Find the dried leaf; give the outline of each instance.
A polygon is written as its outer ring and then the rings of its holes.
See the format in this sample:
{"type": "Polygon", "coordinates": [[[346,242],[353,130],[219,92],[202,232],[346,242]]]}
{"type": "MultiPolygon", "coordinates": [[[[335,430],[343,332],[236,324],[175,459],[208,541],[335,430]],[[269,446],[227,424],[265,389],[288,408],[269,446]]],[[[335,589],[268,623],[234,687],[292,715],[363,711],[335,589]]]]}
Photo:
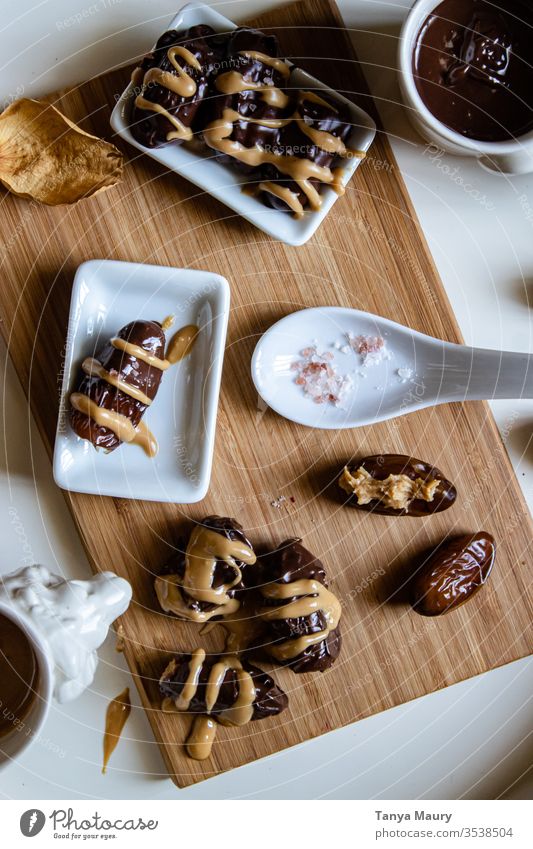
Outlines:
{"type": "Polygon", "coordinates": [[[0,116],[0,182],[13,193],[50,205],[71,204],[111,187],[120,180],[122,173],[122,154],[115,146],[89,134],[80,129],[51,105],[28,99],[22,99],[10,105],[0,116]]]}

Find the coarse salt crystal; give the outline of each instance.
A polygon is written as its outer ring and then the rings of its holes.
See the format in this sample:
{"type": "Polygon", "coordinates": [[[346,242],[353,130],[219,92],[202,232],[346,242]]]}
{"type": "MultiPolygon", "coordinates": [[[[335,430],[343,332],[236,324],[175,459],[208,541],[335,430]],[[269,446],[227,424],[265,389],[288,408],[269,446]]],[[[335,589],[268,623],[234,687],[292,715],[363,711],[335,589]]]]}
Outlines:
{"type": "Polygon", "coordinates": [[[344,398],[353,385],[351,378],[346,375],[339,375],[331,363],[334,358],[333,353],[328,351],[320,354],[315,346],[302,349],[301,355],[304,359],[291,363],[291,370],[298,372],[295,383],[303,388],[304,394],[311,398],[317,404],[330,403],[340,407],[344,398]]]}

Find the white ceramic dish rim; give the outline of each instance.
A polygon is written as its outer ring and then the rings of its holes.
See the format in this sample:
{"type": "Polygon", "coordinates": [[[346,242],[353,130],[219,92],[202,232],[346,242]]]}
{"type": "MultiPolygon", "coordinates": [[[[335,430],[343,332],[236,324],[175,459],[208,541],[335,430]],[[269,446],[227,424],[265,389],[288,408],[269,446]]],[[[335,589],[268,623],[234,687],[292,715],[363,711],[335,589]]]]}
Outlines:
{"type": "Polygon", "coordinates": [[[486,142],[468,138],[452,130],[436,118],[423,101],[416,87],[412,66],[412,59],[415,40],[422,25],[429,15],[435,10],[442,0],[416,0],[409,12],[400,32],[398,52],[401,81],[408,98],[420,114],[424,122],[431,127],[440,135],[456,146],[461,147],[486,156],[507,155],[516,152],[517,148],[529,146],[533,139],[533,130],[514,139],[495,142],[486,142]]]}
{"type": "MultiPolygon", "coordinates": [[[[292,246],[300,246],[309,240],[316,231],[338,199],[337,194],[329,187],[325,187],[323,207],[318,211],[310,213],[298,221],[288,214],[267,207],[257,199],[242,195],[241,203],[228,196],[228,187],[230,191],[240,182],[239,175],[228,167],[216,162],[221,173],[231,174],[233,182],[226,187],[213,186],[208,179],[198,180],[187,171],[185,165],[177,166],[169,160],[180,147],[170,145],[152,149],[144,147],[133,138],[124,114],[128,110],[134,87],[131,81],[118,100],[111,116],[110,122],[113,130],[135,148],[154,159],[211,195],[258,228],[272,237],[292,246]],[[290,220],[290,227],[285,226],[290,220]]],[[[354,130],[365,136],[357,143],[358,148],[367,153],[374,139],[376,131],[375,122],[366,112],[344,96],[289,62],[292,72],[306,82],[301,84],[326,91],[347,106],[351,114],[354,130]]],[[[184,5],[168,25],[167,29],[177,29],[183,26],[183,17],[192,15],[193,20],[187,24],[206,23],[221,32],[236,29],[236,24],[207,5],[191,3],[184,5]]],[[[345,188],[363,160],[353,156],[345,166],[342,182],[345,188]]],[[[205,158],[200,154],[195,154],[198,163],[205,158]]]]}
{"type": "MultiPolygon", "coordinates": [[[[74,355],[75,347],[71,332],[78,307],[78,292],[84,274],[92,266],[98,269],[110,265],[154,270],[159,274],[176,271],[200,277],[206,275],[219,284],[223,310],[216,316],[217,338],[213,343],[214,351],[214,361],[209,369],[210,391],[209,403],[205,415],[202,485],[190,490],[190,494],[186,500],[176,500],[172,498],[143,493],[139,500],[169,503],[192,504],[202,500],[207,493],[209,487],[213,461],[219,398],[230,305],[230,288],[227,279],[214,272],[196,269],[93,258],[82,263],[76,270],[73,282],[68,322],[67,337],[71,339],[67,352],[61,390],[62,404],[72,385],[76,365],[74,355]]],[[[55,482],[59,487],[68,491],[112,497],[122,497],[135,498],[130,492],[126,497],[123,490],[104,486],[96,492],[89,486],[84,487],[67,485],[60,465],[59,450],[59,439],[60,417],[59,415],[56,431],[53,460],[53,473],[55,482]]],[[[71,438],[78,439],[73,431],[69,431],[71,438]]]]}
{"type": "Polygon", "coordinates": [[[31,733],[24,733],[15,729],[0,739],[0,770],[8,766],[12,760],[17,758],[35,742],[46,721],[51,706],[54,682],[54,672],[47,645],[38,631],[27,617],[8,603],[0,601],[0,614],[13,621],[27,637],[31,644],[36,656],[39,668],[39,681],[37,694],[28,716],[23,722],[31,729],[31,733]],[[12,740],[20,740],[20,746],[11,746],[12,740]]]}
{"type": "MultiPolygon", "coordinates": [[[[251,374],[254,385],[259,395],[270,408],[279,415],[295,423],[312,429],[333,430],[355,429],[359,427],[364,427],[379,423],[379,419],[354,425],[350,423],[328,422],[327,418],[323,419],[320,424],[311,424],[302,417],[297,415],[289,415],[276,404],[272,402],[262,394],[264,390],[256,376],[258,371],[257,362],[264,338],[293,320],[296,315],[322,314],[327,313],[332,316],[336,315],[343,315],[348,312],[368,318],[369,313],[349,307],[325,305],[294,311],[281,318],[265,331],[258,341],[254,350],[251,361],[251,374]]],[[[409,328],[413,339],[432,342],[434,338],[413,329],[409,328]]],[[[404,327],[389,319],[378,316],[380,327],[391,328],[404,327]]],[[[433,406],[431,401],[425,402],[421,399],[417,405],[418,410],[433,406]]],[[[442,341],[441,345],[454,347],[453,343],[442,341]]],[[[302,404],[308,404],[313,403],[302,396],[302,404]]]]}

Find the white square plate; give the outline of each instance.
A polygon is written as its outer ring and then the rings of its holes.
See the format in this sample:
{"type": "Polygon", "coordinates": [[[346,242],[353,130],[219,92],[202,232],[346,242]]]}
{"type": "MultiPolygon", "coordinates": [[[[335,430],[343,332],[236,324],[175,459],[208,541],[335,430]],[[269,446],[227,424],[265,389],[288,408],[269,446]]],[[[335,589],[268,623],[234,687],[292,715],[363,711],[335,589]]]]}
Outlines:
{"type": "Polygon", "coordinates": [[[200,501],[207,492],[211,471],[218,400],[230,301],[229,286],[225,278],[209,272],[104,260],[93,260],[80,265],[75,276],[71,302],[60,408],[53,460],[54,479],[63,489],[109,496],[186,504],[200,501]],[[81,363],[86,356],[94,356],[124,325],[135,320],[162,320],[170,314],[175,316],[175,324],[167,333],[167,339],[182,326],[195,323],[201,330],[190,355],[164,373],[156,399],[143,418],[158,439],[159,453],[151,460],[138,446],[123,444],[107,455],[75,434],[68,421],[68,395],[76,389],[81,376],[81,363]]]}
{"type": "MultiPolygon", "coordinates": [[[[129,129],[134,87],[130,84],[119,99],[111,117],[111,126],[118,135],[143,152],[200,187],[272,237],[289,245],[298,246],[308,241],[322,222],[338,197],[332,188],[324,187],[322,209],[308,212],[300,219],[295,219],[290,212],[270,209],[259,200],[242,192],[242,184],[247,180],[231,168],[217,161],[208,153],[202,154],[173,143],[154,149],[144,147],[134,139],[129,129]]],[[[369,115],[350,101],[300,69],[293,67],[289,84],[297,88],[319,89],[328,92],[334,97],[348,106],[351,116],[353,131],[348,144],[350,148],[367,152],[374,138],[376,130],[375,123],[369,115]]],[[[182,8],[166,29],[182,30],[200,24],[208,25],[217,32],[227,32],[237,28],[234,23],[209,7],[201,4],[196,5],[188,4],[182,8]]],[[[345,186],[361,162],[359,158],[353,157],[345,161],[343,182],[345,186]]]]}

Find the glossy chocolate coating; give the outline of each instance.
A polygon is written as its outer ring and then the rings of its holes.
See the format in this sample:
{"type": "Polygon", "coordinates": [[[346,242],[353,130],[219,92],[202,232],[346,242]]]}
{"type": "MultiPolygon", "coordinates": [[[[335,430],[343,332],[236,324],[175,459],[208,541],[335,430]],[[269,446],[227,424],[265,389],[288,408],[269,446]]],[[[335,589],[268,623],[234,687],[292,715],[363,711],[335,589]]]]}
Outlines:
{"type": "MultiPolygon", "coordinates": [[[[197,126],[203,126],[201,119],[201,108],[210,90],[210,82],[215,66],[221,60],[222,49],[219,36],[208,26],[200,25],[181,32],[172,30],[164,33],[158,41],[154,52],[143,60],[139,69],[144,73],[154,67],[175,74],[175,70],[167,55],[169,48],[176,45],[183,46],[193,54],[200,64],[200,71],[187,65],[187,73],[196,83],[196,93],[191,97],[184,97],[163,86],[152,83],[144,90],[143,97],[147,100],[158,104],[178,119],[184,126],[195,130],[197,126]]],[[[164,115],[134,106],[132,112],[132,123],[130,128],[133,136],[146,147],[157,147],[167,143],[167,135],[175,129],[172,123],[164,115]]],[[[178,56],[176,61],[185,68],[185,61],[178,56]]]]}
{"type": "MultiPolygon", "coordinates": [[[[288,584],[301,579],[315,580],[327,588],[326,572],[322,562],[304,547],[299,539],[289,539],[284,542],[274,551],[268,554],[264,561],[264,583],[275,582],[288,584]]],[[[290,639],[322,631],[328,626],[323,611],[317,610],[309,616],[267,621],[265,635],[261,639],[261,654],[269,657],[269,647],[290,639]]],[[[338,656],[341,648],[341,637],[339,627],[328,634],[326,639],[309,647],[296,657],[282,663],[296,673],[324,671],[330,667],[338,656]]],[[[278,602],[263,600],[263,605],[270,606],[278,602]]],[[[280,603],[285,605],[296,599],[290,598],[280,603]]]]}
{"type": "MultiPolygon", "coordinates": [[[[252,675],[256,692],[253,708],[252,720],[257,720],[280,714],[288,705],[288,697],[276,684],[271,676],[244,660],[241,666],[252,675]]],[[[161,695],[173,699],[179,696],[188,677],[191,654],[176,655],[174,669],[170,677],[162,677],[159,683],[161,695]]],[[[237,700],[239,693],[238,675],[236,670],[228,669],[221,686],[219,696],[210,715],[216,718],[216,714],[224,711],[233,706],[237,700]]],[[[206,702],[206,688],[212,667],[221,659],[215,656],[210,656],[204,661],[199,677],[198,687],[187,712],[195,714],[203,714],[207,713],[206,702]]]]}
{"type": "MultiPolygon", "coordinates": [[[[95,356],[107,372],[117,373],[122,380],[140,390],[151,400],[155,399],[162,376],[162,371],[115,347],[110,342],[95,356]]],[[[147,409],[147,405],[117,389],[105,380],[96,376],[84,375],[76,391],[87,396],[100,407],[116,412],[127,417],[136,428],[147,409]]],[[[143,349],[161,359],[165,357],[165,335],[160,323],[153,321],[134,321],[125,326],[118,332],[117,336],[143,349]]],[[[73,429],[79,437],[88,440],[97,448],[113,451],[122,444],[114,432],[105,427],[98,425],[84,413],[70,409],[70,422],[73,429]]]]}
{"type": "MultiPolygon", "coordinates": [[[[253,550],[253,546],[246,536],[243,527],[234,518],[215,516],[209,516],[200,521],[201,525],[211,529],[231,540],[239,540],[253,550]]],[[[181,549],[175,552],[162,569],[161,574],[174,574],[182,578],[185,572],[185,554],[186,546],[182,545],[181,549]]],[[[234,577],[234,572],[225,561],[217,560],[213,580],[213,587],[215,588],[225,583],[230,583],[234,577]]],[[[238,585],[228,591],[228,595],[233,598],[236,594],[243,590],[250,580],[250,569],[256,568],[237,560],[236,564],[242,573],[243,579],[238,585]]],[[[216,606],[208,602],[199,601],[190,597],[182,588],[182,596],[189,599],[189,606],[191,610],[202,611],[207,611],[216,606]]]]}
{"type": "Polygon", "coordinates": [[[495,541],[491,534],[484,532],[462,536],[445,543],[435,550],[414,578],[411,587],[411,604],[418,613],[427,616],[438,616],[454,609],[470,599],[486,582],[490,574],[495,558],[495,541]]]}
{"type": "MultiPolygon", "coordinates": [[[[196,27],[184,33],[168,32],[159,41],[153,55],[146,57],[139,69],[144,73],[152,67],[174,72],[166,54],[169,47],[177,43],[184,45],[196,55],[202,66],[201,72],[189,71],[198,86],[193,98],[184,98],[159,85],[151,84],[144,93],[144,97],[158,104],[175,116],[201,139],[202,130],[209,124],[222,118],[227,108],[238,115],[229,139],[249,149],[256,147],[310,160],[320,166],[333,168],[342,163],[340,158],[319,148],[300,128],[296,120],[283,127],[269,126],[263,123],[291,117],[295,112],[298,94],[287,78],[278,69],[256,57],[241,55],[249,51],[275,58],[279,56],[277,37],[245,27],[228,34],[215,35],[208,27],[196,27]],[[227,95],[217,88],[217,77],[232,71],[242,74],[251,84],[276,87],[289,98],[283,107],[268,104],[261,91],[250,89],[227,95]]],[[[305,100],[299,106],[300,119],[316,130],[329,133],[347,142],[352,132],[351,117],[347,107],[320,91],[320,97],[332,106],[305,100]]],[[[294,192],[304,208],[308,206],[307,196],[296,183],[271,164],[251,166],[230,155],[210,148],[208,154],[249,177],[252,190],[263,180],[278,183],[294,192]]],[[[165,115],[133,108],[131,132],[139,142],[149,148],[167,144],[167,135],[174,129],[165,115]]],[[[285,211],[290,211],[284,200],[268,192],[261,192],[256,196],[268,206],[285,211]]],[[[310,182],[320,193],[325,185],[311,178],[310,182]]]]}
{"type": "Polygon", "coordinates": [[[533,7],[524,0],[511,0],[498,4],[481,0],[444,0],[426,20],[419,33],[413,59],[416,86],[423,101],[436,118],[455,131],[469,138],[498,142],[533,130],[533,7]]]}
{"type": "MultiPolygon", "coordinates": [[[[230,138],[248,148],[258,145],[266,149],[276,147],[280,129],[255,123],[255,121],[284,118],[291,114],[294,107],[291,101],[284,110],[268,104],[262,97],[262,92],[251,89],[231,95],[222,94],[218,91],[215,79],[209,106],[209,122],[221,119],[225,109],[230,109],[243,116],[243,119],[234,121],[234,128],[230,138]]],[[[251,51],[264,54],[274,58],[279,54],[277,39],[254,29],[242,28],[235,31],[227,42],[227,49],[221,64],[220,74],[233,70],[243,75],[251,83],[259,83],[283,89],[287,80],[279,71],[255,57],[241,56],[242,52],[251,51]]],[[[229,164],[240,172],[260,177],[259,169],[253,168],[225,154],[212,152],[219,161],[229,164]]]]}
{"type": "MultiPolygon", "coordinates": [[[[344,104],[334,101],[321,91],[317,92],[322,99],[331,104],[331,108],[311,100],[302,100],[298,110],[302,120],[315,130],[329,133],[347,143],[352,131],[351,116],[344,104]]],[[[298,158],[306,158],[322,167],[335,168],[343,162],[339,157],[320,148],[301,130],[298,122],[294,121],[278,131],[276,149],[283,155],[292,155],[298,158]]],[[[294,192],[304,207],[308,204],[306,195],[295,182],[279,172],[274,165],[268,164],[261,169],[262,179],[279,183],[294,192]]],[[[288,211],[288,207],[282,199],[272,194],[265,192],[260,196],[265,204],[277,209],[288,211]]],[[[310,183],[320,190],[324,185],[311,178],[310,183]]]]}
{"type": "Polygon", "coordinates": [[[356,495],[347,495],[346,504],[362,510],[385,515],[406,515],[416,517],[421,517],[444,511],[453,505],[457,497],[457,491],[455,487],[444,475],[439,469],[426,462],[405,455],[389,454],[373,455],[356,462],[349,470],[353,473],[362,467],[376,480],[384,480],[390,475],[404,475],[413,480],[420,478],[424,480],[439,480],[432,502],[421,499],[413,499],[406,509],[399,510],[380,504],[379,500],[373,500],[366,504],[358,505],[356,495]]]}

